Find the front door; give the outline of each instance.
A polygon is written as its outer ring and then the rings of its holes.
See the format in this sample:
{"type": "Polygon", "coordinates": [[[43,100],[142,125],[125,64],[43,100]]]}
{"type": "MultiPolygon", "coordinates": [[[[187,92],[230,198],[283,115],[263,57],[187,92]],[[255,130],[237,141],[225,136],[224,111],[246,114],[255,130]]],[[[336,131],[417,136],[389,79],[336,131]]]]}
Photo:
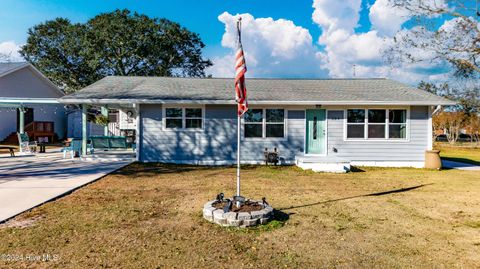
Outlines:
{"type": "Polygon", "coordinates": [[[326,113],[325,109],[313,109],[309,110],[306,110],[306,129],[307,127],[306,134],[306,154],[325,154],[326,138],[326,123],[325,125],[326,117],[326,113]]]}

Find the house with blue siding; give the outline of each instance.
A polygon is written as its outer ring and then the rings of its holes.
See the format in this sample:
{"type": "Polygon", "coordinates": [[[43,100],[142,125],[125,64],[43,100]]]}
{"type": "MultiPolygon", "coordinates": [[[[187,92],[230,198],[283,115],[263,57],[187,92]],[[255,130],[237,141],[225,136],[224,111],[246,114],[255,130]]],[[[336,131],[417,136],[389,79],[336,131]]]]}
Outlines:
{"type": "MultiPolygon", "coordinates": [[[[454,105],[452,101],[389,79],[247,79],[249,109],[241,119],[241,162],[252,164],[263,163],[265,148],[269,151],[277,150],[282,164],[296,164],[304,168],[319,171],[346,171],[352,165],[410,167],[423,167],[425,151],[432,149],[432,114],[437,106],[454,105]]],[[[112,107],[120,106],[133,108],[136,112],[136,137],[137,159],[142,162],[156,162],[210,165],[224,165],[236,163],[237,111],[235,100],[233,79],[207,78],[129,77],[112,76],[103,79],[73,94],[59,98],[60,102],[67,104],[112,107]]]]}

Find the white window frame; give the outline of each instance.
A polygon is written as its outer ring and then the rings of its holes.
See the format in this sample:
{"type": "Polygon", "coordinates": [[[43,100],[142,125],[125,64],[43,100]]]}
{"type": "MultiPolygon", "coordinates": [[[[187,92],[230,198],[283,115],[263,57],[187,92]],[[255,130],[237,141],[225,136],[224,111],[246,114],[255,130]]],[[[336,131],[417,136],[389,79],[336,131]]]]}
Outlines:
{"type": "MultiPolygon", "coordinates": [[[[353,107],[349,108],[344,108],[344,142],[379,142],[383,141],[404,143],[405,142],[410,142],[410,107],[353,107]],[[389,110],[406,110],[406,138],[389,138],[389,125],[392,123],[389,123],[389,110]],[[368,138],[368,128],[369,124],[368,119],[368,110],[385,110],[386,114],[385,123],[370,123],[371,126],[376,124],[381,125],[385,125],[385,138],[368,138]],[[349,123],[347,118],[348,114],[348,110],[365,110],[365,121],[362,123],[349,123]],[[347,138],[348,125],[365,125],[363,138],[347,138]]],[[[394,123],[391,125],[400,125],[400,123],[394,123]]]]}
{"type": "Polygon", "coordinates": [[[409,133],[409,119],[410,117],[409,112],[410,111],[403,108],[391,108],[387,110],[387,120],[386,133],[386,137],[388,137],[388,140],[391,141],[399,141],[410,140],[409,133]],[[406,110],[406,119],[405,123],[390,123],[389,120],[389,114],[390,110],[406,110]],[[389,135],[390,125],[405,125],[406,127],[406,131],[405,129],[406,135],[405,133],[406,137],[404,138],[390,138],[389,135]]]}
{"type": "Polygon", "coordinates": [[[380,108],[368,108],[366,109],[365,110],[365,122],[364,139],[371,140],[388,140],[388,126],[389,116],[389,111],[388,109],[380,108]],[[385,122],[381,123],[382,122],[374,122],[370,123],[368,117],[369,119],[369,111],[372,110],[380,110],[385,111],[386,115],[385,116],[385,122]],[[369,126],[376,126],[374,125],[380,126],[384,126],[384,138],[369,138],[368,135],[369,126]]]}
{"type": "Polygon", "coordinates": [[[287,127],[288,111],[286,108],[280,107],[249,107],[249,110],[257,109],[261,109],[262,111],[262,122],[254,123],[256,122],[246,122],[243,116],[241,119],[242,126],[242,132],[241,139],[244,140],[249,141],[253,140],[262,141],[266,140],[275,141],[283,141],[287,140],[287,127]],[[275,122],[269,123],[267,124],[283,124],[284,126],[284,136],[282,137],[266,137],[266,124],[267,126],[266,117],[266,110],[270,110],[271,109],[280,109],[284,111],[284,119],[283,123],[279,122],[275,122]],[[245,137],[245,124],[257,124],[262,125],[262,137],[245,137]]]}
{"type": "Polygon", "coordinates": [[[361,108],[347,108],[349,109],[345,109],[344,114],[345,123],[344,132],[344,140],[352,141],[353,140],[365,140],[366,136],[368,133],[368,115],[365,113],[368,113],[367,109],[361,108]],[[361,123],[348,123],[348,110],[364,110],[364,121],[361,123]],[[362,138],[348,138],[347,131],[348,133],[348,125],[353,125],[364,126],[364,137],[362,138]]]}
{"type": "MultiPolygon", "coordinates": [[[[164,131],[192,131],[194,132],[203,131],[205,127],[205,107],[203,104],[202,106],[196,105],[169,105],[167,106],[163,106],[162,109],[162,118],[163,120],[162,125],[164,131]],[[170,109],[168,108],[178,108],[182,109],[182,127],[180,128],[167,128],[166,123],[167,118],[166,115],[166,109],[170,109]],[[202,123],[201,128],[186,128],[186,109],[191,109],[189,108],[197,109],[201,109],[201,110],[202,115],[201,118],[194,117],[196,118],[190,118],[190,117],[187,119],[201,119],[202,123]]],[[[171,118],[170,116],[169,119],[171,118]]]]}

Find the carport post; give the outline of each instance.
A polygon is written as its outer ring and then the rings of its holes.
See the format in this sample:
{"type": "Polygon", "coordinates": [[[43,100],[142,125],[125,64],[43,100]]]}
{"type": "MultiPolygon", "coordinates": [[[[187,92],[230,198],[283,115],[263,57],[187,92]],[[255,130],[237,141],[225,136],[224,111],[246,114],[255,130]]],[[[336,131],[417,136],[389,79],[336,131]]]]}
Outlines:
{"type": "MultiPolygon", "coordinates": [[[[106,117],[108,118],[108,108],[106,106],[102,106],[101,109],[101,114],[106,117]]],[[[109,134],[108,124],[104,126],[104,136],[108,136],[109,134]]]]}
{"type": "Polygon", "coordinates": [[[19,133],[23,134],[24,133],[25,121],[25,108],[22,106],[21,106],[17,109],[19,109],[19,133]]]}
{"type": "Polygon", "coordinates": [[[84,103],[82,106],[82,156],[85,157],[86,157],[87,153],[87,107],[84,103]]]}

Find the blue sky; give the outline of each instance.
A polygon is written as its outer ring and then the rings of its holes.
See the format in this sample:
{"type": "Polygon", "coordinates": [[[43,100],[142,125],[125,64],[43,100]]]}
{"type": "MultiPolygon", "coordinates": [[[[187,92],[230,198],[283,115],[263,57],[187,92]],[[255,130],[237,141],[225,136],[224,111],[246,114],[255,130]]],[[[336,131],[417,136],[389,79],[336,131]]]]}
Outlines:
{"type": "MultiPolygon", "coordinates": [[[[389,23],[377,15],[387,9],[382,4],[390,0],[245,0],[181,0],[173,1],[151,0],[73,0],[69,1],[53,0],[0,0],[0,43],[9,41],[14,42],[17,46],[25,43],[28,29],[36,24],[59,17],[65,17],[74,22],[84,22],[97,14],[125,8],[154,17],[163,17],[179,23],[192,31],[199,33],[206,46],[204,53],[209,58],[213,59],[216,65],[211,71],[214,75],[223,76],[231,75],[226,72],[233,49],[227,42],[222,44],[222,37],[228,41],[232,17],[237,14],[247,14],[252,17],[251,25],[245,27],[247,37],[264,41],[249,44],[247,39],[245,49],[250,45],[250,54],[247,50],[247,65],[249,60],[252,71],[251,76],[282,77],[342,77],[351,75],[351,66],[357,65],[359,76],[398,76],[400,80],[410,77],[407,73],[398,71],[392,72],[382,67],[378,51],[375,56],[367,50],[379,50],[381,39],[393,38],[382,29],[390,27],[389,23]],[[336,45],[333,41],[333,33],[338,30],[348,32],[349,36],[336,45]],[[288,34],[288,39],[272,38],[267,31],[279,31],[278,35],[288,34]],[[284,55],[264,55],[281,48],[284,55]],[[372,26],[371,16],[376,12],[378,19],[372,26]],[[298,66],[298,72],[290,72],[293,66],[298,66]],[[221,14],[227,14],[222,17],[223,22],[218,19],[221,14]],[[270,22],[263,21],[264,18],[272,18],[270,22]],[[276,67],[280,65],[287,66],[283,69],[276,67]],[[295,40],[295,44],[289,44],[290,40],[295,40]],[[292,24],[286,25],[282,22],[287,21],[292,24]],[[315,20],[314,10],[318,12],[315,20]],[[286,45],[289,50],[282,50],[286,45]],[[372,9],[373,4],[378,7],[372,9]]],[[[439,71],[429,67],[424,71],[427,75],[439,71]]],[[[390,10],[391,14],[398,14],[390,10]]]]}
{"type": "Polygon", "coordinates": [[[311,21],[312,5],[312,0],[299,0],[295,1],[289,0],[246,0],[242,1],[228,0],[209,0],[205,1],[193,0],[180,0],[174,1],[152,0],[98,0],[94,1],[88,0],[73,0],[69,1],[63,0],[0,0],[4,8],[0,8],[0,41],[12,40],[20,44],[25,43],[27,36],[27,30],[34,25],[58,17],[65,17],[74,22],[83,22],[100,13],[124,8],[154,17],[163,17],[178,22],[189,29],[200,34],[202,39],[206,43],[208,51],[222,50],[220,43],[224,30],[224,25],[218,21],[218,16],[225,11],[233,14],[240,13],[249,13],[257,17],[273,17],[274,19],[283,18],[295,21],[295,23],[310,30],[312,34],[319,35],[321,30],[311,21]]]}

